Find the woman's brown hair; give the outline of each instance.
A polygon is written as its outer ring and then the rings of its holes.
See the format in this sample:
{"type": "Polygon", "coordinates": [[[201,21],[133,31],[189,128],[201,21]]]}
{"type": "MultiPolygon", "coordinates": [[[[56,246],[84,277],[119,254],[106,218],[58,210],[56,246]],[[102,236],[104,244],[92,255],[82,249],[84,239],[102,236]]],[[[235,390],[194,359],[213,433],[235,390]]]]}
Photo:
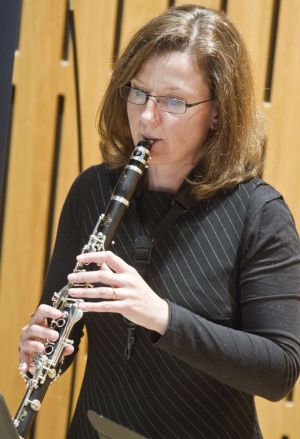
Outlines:
{"type": "Polygon", "coordinates": [[[205,76],[208,87],[218,106],[218,121],[214,130],[210,131],[205,143],[202,147],[204,152],[193,176],[193,191],[199,199],[208,198],[221,189],[231,188],[239,183],[259,174],[262,164],[262,132],[260,120],[257,114],[251,68],[246,48],[241,36],[225,14],[193,5],[186,5],[168,9],[161,15],[148,22],[134,35],[116,64],[100,110],[99,121],[100,147],[104,161],[112,167],[124,166],[132,152],[133,146],[127,114],[126,103],[120,96],[120,86],[128,84],[149,56],[174,51],[186,52],[192,56],[205,76]]]}

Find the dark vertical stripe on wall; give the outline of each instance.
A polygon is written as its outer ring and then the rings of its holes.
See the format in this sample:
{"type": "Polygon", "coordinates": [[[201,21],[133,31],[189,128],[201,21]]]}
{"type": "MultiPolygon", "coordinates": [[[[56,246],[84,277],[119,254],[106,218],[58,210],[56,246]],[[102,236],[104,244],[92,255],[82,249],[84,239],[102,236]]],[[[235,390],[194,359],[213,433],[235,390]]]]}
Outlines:
{"type": "Polygon", "coordinates": [[[64,96],[59,95],[57,101],[56,121],[54,141],[53,150],[53,161],[51,177],[51,184],[48,214],[47,232],[45,257],[44,266],[44,276],[47,270],[51,254],[51,249],[53,238],[53,233],[54,217],[56,201],[57,187],[57,180],[58,174],[61,145],[62,131],[63,126],[64,104],[64,96]]]}
{"type": "Polygon", "coordinates": [[[123,13],[123,9],[124,5],[123,4],[123,0],[118,0],[117,7],[115,30],[114,41],[112,58],[112,62],[114,65],[119,54],[121,38],[122,25],[123,13]]]}
{"type": "Polygon", "coordinates": [[[9,152],[9,134],[11,123],[12,83],[12,77],[14,58],[14,54],[17,44],[18,33],[20,13],[20,0],[9,0],[11,1],[0,0],[0,210],[0,258],[1,256],[1,251],[3,228],[5,207],[4,204],[6,185],[9,152]]]}
{"type": "Polygon", "coordinates": [[[280,6],[281,0],[273,0],[273,5],[272,22],[270,38],[269,50],[267,68],[265,85],[264,102],[271,102],[272,86],[274,68],[277,37],[280,10],[280,6]]]}
{"type": "Polygon", "coordinates": [[[17,26],[17,28],[16,33],[17,31],[16,40],[16,50],[19,50],[20,48],[20,42],[21,24],[22,11],[23,5],[23,0],[19,0],[19,16],[17,17],[19,22],[17,26]]]}
{"type": "Polygon", "coordinates": [[[228,2],[227,0],[221,0],[220,10],[226,13],[227,12],[228,2]]]}
{"type": "Polygon", "coordinates": [[[61,58],[63,61],[67,61],[69,58],[69,39],[70,35],[69,16],[69,8],[68,4],[69,2],[70,1],[66,0],[65,11],[65,21],[63,38],[62,47],[62,51],[61,58]]]}
{"type": "Polygon", "coordinates": [[[76,117],[77,133],[78,149],[79,171],[81,172],[83,169],[83,150],[82,133],[81,112],[80,91],[79,68],[78,54],[76,32],[74,10],[72,7],[72,3],[73,2],[69,1],[69,26],[71,39],[72,43],[72,47],[74,67],[73,71],[74,71],[75,96],[76,100],[76,117]]]}
{"type": "Polygon", "coordinates": [[[9,161],[11,140],[11,136],[13,121],[14,110],[15,94],[15,88],[13,85],[12,90],[10,112],[8,120],[8,124],[7,141],[6,148],[5,152],[1,158],[4,161],[0,163],[3,167],[3,171],[0,190],[1,190],[1,195],[0,216],[0,261],[1,259],[1,253],[3,236],[4,216],[6,200],[7,181],[8,173],[9,161]]]}
{"type": "Polygon", "coordinates": [[[175,0],[168,0],[168,8],[173,7],[175,4],[175,0]]]}

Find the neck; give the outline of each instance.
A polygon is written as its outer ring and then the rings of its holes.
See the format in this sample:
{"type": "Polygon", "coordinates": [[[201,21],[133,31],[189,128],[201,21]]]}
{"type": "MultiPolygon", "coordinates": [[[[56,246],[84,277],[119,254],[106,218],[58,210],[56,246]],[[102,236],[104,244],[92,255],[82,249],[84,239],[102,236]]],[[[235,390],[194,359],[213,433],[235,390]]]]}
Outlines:
{"type": "Polygon", "coordinates": [[[190,172],[194,166],[189,165],[183,166],[179,169],[170,165],[152,165],[150,164],[148,169],[147,176],[147,188],[151,190],[173,193],[177,193],[179,188],[190,172]]]}

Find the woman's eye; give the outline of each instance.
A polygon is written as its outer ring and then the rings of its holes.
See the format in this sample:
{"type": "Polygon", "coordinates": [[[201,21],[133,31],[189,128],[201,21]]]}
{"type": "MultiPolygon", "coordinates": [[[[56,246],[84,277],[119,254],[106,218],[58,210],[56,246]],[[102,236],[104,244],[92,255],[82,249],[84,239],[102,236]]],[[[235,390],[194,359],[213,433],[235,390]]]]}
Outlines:
{"type": "Polygon", "coordinates": [[[139,97],[142,93],[140,90],[136,89],[132,89],[132,94],[137,97],[139,97]]]}
{"type": "Polygon", "coordinates": [[[183,103],[183,101],[175,98],[167,98],[167,102],[168,106],[174,108],[181,107],[183,103]]]}
{"type": "Polygon", "coordinates": [[[134,88],[130,88],[129,97],[131,99],[138,102],[146,100],[145,99],[145,92],[142,90],[141,90],[134,88]]]}
{"type": "Polygon", "coordinates": [[[145,93],[145,91],[140,89],[134,88],[132,88],[132,90],[136,96],[143,96],[145,93]]]}

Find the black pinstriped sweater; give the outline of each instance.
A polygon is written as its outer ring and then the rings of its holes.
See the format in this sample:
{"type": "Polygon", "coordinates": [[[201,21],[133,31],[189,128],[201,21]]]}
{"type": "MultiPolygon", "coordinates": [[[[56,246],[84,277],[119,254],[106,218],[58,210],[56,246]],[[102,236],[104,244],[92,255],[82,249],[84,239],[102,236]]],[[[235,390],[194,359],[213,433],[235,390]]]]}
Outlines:
{"type": "MultiPolygon", "coordinates": [[[[262,437],[257,421],[254,400],[255,394],[274,400],[282,398],[291,388],[299,373],[300,297],[300,247],[293,220],[283,198],[268,185],[256,178],[231,191],[201,202],[180,217],[153,251],[147,274],[147,281],[156,293],[169,300],[170,318],[168,329],[162,337],[140,327],[136,330],[136,341],[132,358],[128,361],[123,354],[128,330],[121,315],[88,313],[77,326],[73,336],[78,347],[83,324],[86,325],[89,342],[88,361],[79,400],[69,433],[68,439],[98,438],[85,415],[91,409],[149,438],[212,439],[257,439],[262,437]]],[[[49,303],[52,294],[65,284],[67,274],[73,270],[76,256],[87,241],[100,214],[104,212],[111,193],[111,181],[115,179],[116,172],[109,174],[104,164],[88,169],[76,179],[69,193],[62,212],[55,249],[46,280],[42,301],[49,303]]],[[[170,205],[173,196],[165,193],[143,191],[140,197],[139,212],[146,232],[151,233],[170,205]]],[[[115,238],[114,252],[131,264],[134,253],[135,225],[128,211],[124,217],[115,238]]]]}

